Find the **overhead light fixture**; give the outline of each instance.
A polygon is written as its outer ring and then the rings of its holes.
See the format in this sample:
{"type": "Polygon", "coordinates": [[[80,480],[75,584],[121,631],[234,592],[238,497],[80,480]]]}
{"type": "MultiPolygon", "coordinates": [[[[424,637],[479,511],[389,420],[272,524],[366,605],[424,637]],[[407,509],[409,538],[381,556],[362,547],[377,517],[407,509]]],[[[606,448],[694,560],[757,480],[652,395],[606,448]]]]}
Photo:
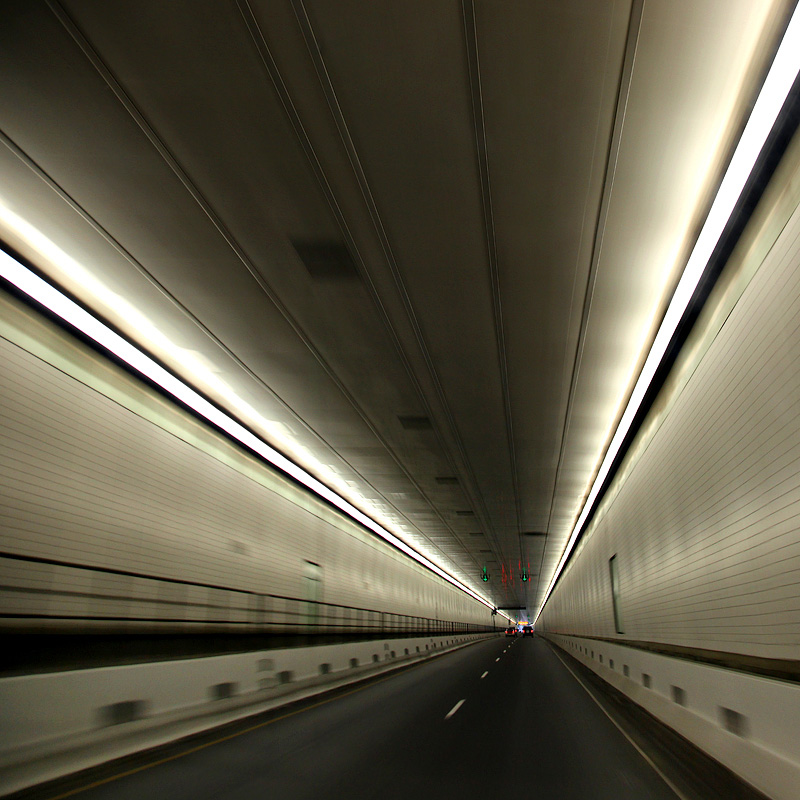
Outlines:
{"type": "Polygon", "coordinates": [[[491,609],[494,605],[386,529],[300,467],[264,442],[231,416],[220,410],[187,384],[169,372],[148,355],[125,339],[61,292],[4,251],[0,249],[0,275],[26,295],[49,310],[65,322],[85,335],[161,388],[282,472],[289,476],[360,524],[477,601],[491,609]]]}
{"type": "Polygon", "coordinates": [[[793,14],[760,92],[672,298],[622,416],[603,459],[583,508],[572,529],[569,539],[551,579],[534,621],[539,617],[574,547],[583,527],[593,510],[595,502],[649,387],[726,226],[800,71],[800,4],[793,14]]]}

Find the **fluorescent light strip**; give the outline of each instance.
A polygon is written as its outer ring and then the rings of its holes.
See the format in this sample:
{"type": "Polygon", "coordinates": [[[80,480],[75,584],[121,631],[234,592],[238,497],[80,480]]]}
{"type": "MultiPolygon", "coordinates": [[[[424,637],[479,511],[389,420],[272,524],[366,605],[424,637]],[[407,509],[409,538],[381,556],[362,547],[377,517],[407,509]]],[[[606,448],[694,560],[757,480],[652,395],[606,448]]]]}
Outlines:
{"type": "Polygon", "coordinates": [[[715,198],[648,355],[622,417],[604,457],[582,511],[578,518],[534,620],[538,619],[574,547],[580,531],[590,514],[602,486],[637,413],[646,392],[673,336],[746,183],[800,70],[800,4],[795,10],[715,198]]]}
{"type": "Polygon", "coordinates": [[[395,536],[301,468],[268,445],[231,417],[217,408],[184,382],[174,376],[143,352],[127,341],[59,291],[0,249],[0,275],[30,297],[76,328],[209,421],[270,463],[415,560],[489,608],[495,608],[492,604],[395,536]]]}

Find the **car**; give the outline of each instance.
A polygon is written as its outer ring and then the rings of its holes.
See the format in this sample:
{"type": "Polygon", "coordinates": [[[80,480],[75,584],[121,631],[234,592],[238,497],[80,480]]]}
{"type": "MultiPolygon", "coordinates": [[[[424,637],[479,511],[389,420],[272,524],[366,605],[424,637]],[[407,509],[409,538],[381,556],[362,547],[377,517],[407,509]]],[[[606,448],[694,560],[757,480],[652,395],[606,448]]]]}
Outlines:
{"type": "Polygon", "coordinates": [[[509,637],[516,637],[517,633],[517,631],[516,627],[508,627],[505,631],[505,636],[509,637]]]}
{"type": "Polygon", "coordinates": [[[528,636],[533,637],[534,633],[533,632],[533,627],[529,625],[527,625],[523,627],[522,632],[523,637],[528,636]]]}

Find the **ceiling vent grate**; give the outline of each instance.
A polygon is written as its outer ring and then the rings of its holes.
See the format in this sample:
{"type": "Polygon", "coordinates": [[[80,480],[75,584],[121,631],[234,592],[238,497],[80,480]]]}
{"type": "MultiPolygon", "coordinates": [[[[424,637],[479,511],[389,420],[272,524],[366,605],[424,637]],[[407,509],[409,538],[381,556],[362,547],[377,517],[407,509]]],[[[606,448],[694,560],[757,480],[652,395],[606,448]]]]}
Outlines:
{"type": "Polygon", "coordinates": [[[474,511],[470,510],[457,510],[456,515],[460,517],[469,517],[474,516],[474,511]]]}
{"type": "Polygon", "coordinates": [[[332,240],[292,240],[292,245],[311,276],[316,280],[352,280],[360,277],[354,262],[346,246],[342,243],[332,240]]]}
{"type": "Polygon", "coordinates": [[[398,419],[402,427],[407,430],[432,430],[432,424],[428,416],[398,416],[398,419]]]}
{"type": "Polygon", "coordinates": [[[525,532],[521,535],[525,536],[536,537],[546,537],[548,533],[542,532],[525,532]]]}
{"type": "Polygon", "coordinates": [[[435,480],[438,485],[450,486],[454,486],[459,484],[459,480],[457,477],[449,476],[444,476],[440,477],[436,477],[435,480]]]}

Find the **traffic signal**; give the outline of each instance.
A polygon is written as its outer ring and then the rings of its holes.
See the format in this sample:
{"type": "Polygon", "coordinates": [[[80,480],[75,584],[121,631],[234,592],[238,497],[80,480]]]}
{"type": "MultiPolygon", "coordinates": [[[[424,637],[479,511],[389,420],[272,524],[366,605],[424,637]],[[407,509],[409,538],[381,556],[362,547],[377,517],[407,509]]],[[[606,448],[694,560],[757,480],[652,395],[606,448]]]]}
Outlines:
{"type": "Polygon", "coordinates": [[[487,582],[489,579],[487,568],[484,564],[481,577],[484,582],[487,582]]]}
{"type": "Polygon", "coordinates": [[[526,569],[522,569],[521,579],[524,583],[528,581],[528,574],[526,569]]]}

